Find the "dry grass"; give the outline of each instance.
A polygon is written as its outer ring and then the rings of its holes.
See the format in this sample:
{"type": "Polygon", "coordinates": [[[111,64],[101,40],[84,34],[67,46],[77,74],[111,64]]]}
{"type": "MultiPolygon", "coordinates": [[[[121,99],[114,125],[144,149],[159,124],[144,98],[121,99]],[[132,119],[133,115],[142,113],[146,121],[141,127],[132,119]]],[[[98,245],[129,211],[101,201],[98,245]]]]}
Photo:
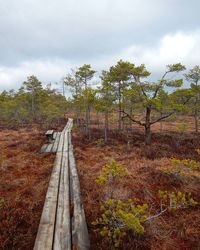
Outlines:
{"type": "Polygon", "coordinates": [[[42,210],[45,196],[52,167],[54,158],[54,155],[50,154],[43,155],[38,152],[44,140],[43,131],[36,128],[25,129],[25,128],[17,131],[11,130],[2,130],[0,133],[0,173],[0,198],[4,199],[3,207],[0,210],[0,249],[21,249],[25,250],[32,249],[33,247],[42,210]]]}
{"type": "MultiPolygon", "coordinates": [[[[92,250],[108,250],[107,242],[98,236],[91,223],[99,214],[99,207],[102,200],[106,197],[105,190],[97,184],[95,180],[104,164],[113,159],[117,160],[129,169],[130,175],[117,184],[115,194],[119,199],[137,198],[138,202],[151,204],[151,213],[158,211],[159,205],[156,193],[159,189],[168,190],[178,190],[192,193],[196,200],[200,201],[200,181],[198,172],[195,176],[188,176],[179,180],[170,178],[162,173],[161,170],[170,167],[170,157],[175,157],[181,159],[187,158],[199,160],[199,156],[195,153],[195,149],[200,147],[200,141],[198,136],[191,133],[193,126],[192,122],[188,122],[189,126],[186,132],[180,131],[176,123],[163,123],[163,132],[159,133],[159,124],[153,127],[153,142],[151,147],[145,147],[143,131],[135,125],[131,133],[125,133],[120,135],[113,130],[109,135],[109,144],[102,146],[98,144],[97,140],[102,137],[102,133],[95,125],[92,131],[92,140],[88,141],[79,132],[74,134],[73,140],[81,185],[81,190],[90,234],[92,250]],[[127,144],[128,140],[130,144],[128,148],[127,144]]],[[[44,141],[44,131],[34,127],[15,130],[0,130],[0,195],[4,200],[4,204],[0,211],[0,249],[32,249],[36,235],[46,192],[54,158],[52,154],[45,155],[37,153],[44,141]]],[[[125,249],[180,250],[200,249],[200,208],[198,206],[192,209],[180,210],[174,213],[169,213],[145,225],[146,232],[141,237],[130,232],[121,245],[121,249],[125,249]]]]}

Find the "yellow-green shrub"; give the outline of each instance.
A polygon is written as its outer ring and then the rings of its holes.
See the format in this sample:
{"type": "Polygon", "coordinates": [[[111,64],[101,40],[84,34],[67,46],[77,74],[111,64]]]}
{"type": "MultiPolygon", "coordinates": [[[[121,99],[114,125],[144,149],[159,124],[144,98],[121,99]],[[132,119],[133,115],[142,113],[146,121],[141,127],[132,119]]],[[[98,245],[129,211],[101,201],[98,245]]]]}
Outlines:
{"type": "Polygon", "coordinates": [[[142,224],[147,218],[146,213],[148,206],[147,204],[139,205],[135,205],[133,200],[129,199],[129,200],[124,202],[120,200],[108,199],[102,205],[100,209],[102,213],[100,218],[96,219],[92,224],[98,227],[97,231],[101,234],[100,235],[104,237],[108,237],[110,242],[113,247],[118,247],[120,242],[121,238],[126,235],[126,230],[131,230],[134,232],[139,234],[144,233],[144,228],[142,224]]]}
{"type": "Polygon", "coordinates": [[[184,193],[179,191],[177,192],[163,191],[159,190],[158,192],[158,196],[161,202],[161,210],[166,209],[166,208],[169,210],[176,210],[182,208],[187,208],[191,206],[195,206],[199,203],[196,201],[195,201],[191,195],[191,193],[184,193]]]}
{"type": "Polygon", "coordinates": [[[122,165],[118,163],[114,160],[112,160],[104,166],[102,168],[102,174],[97,177],[96,182],[99,184],[105,184],[111,182],[113,182],[116,178],[117,177],[123,177],[128,174],[128,169],[122,165]]]}
{"type": "MultiPolygon", "coordinates": [[[[183,176],[191,171],[200,171],[200,162],[195,160],[187,159],[180,160],[180,159],[173,158],[170,160],[172,164],[171,168],[162,170],[162,172],[166,174],[175,176],[179,177],[183,176]]],[[[196,151],[200,156],[200,149],[196,149],[196,151]]]]}

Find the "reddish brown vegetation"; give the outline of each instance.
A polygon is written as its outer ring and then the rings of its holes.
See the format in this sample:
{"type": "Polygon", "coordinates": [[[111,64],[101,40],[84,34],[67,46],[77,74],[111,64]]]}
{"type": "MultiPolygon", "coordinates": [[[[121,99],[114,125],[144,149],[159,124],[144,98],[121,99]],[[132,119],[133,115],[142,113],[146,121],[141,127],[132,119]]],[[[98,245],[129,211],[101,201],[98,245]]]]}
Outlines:
{"type": "MultiPolygon", "coordinates": [[[[167,190],[179,190],[183,192],[191,192],[196,200],[200,201],[200,179],[198,175],[175,179],[163,174],[160,170],[170,167],[169,157],[175,157],[181,159],[187,158],[200,160],[195,151],[196,148],[200,148],[200,141],[198,136],[190,133],[177,133],[173,128],[171,133],[165,131],[158,133],[159,128],[154,127],[153,141],[151,147],[145,147],[143,132],[138,127],[134,127],[131,133],[125,133],[120,135],[114,131],[109,134],[109,141],[107,145],[102,146],[98,139],[103,137],[103,131],[92,128],[92,140],[88,141],[80,132],[74,133],[73,140],[80,178],[82,195],[88,224],[91,242],[91,249],[108,249],[108,243],[98,236],[91,224],[99,215],[100,202],[105,198],[104,188],[99,186],[95,181],[103,165],[112,159],[120,162],[129,169],[130,175],[121,181],[115,191],[115,195],[120,199],[137,198],[138,202],[152,204],[151,213],[155,214],[159,208],[157,193],[158,189],[167,190]]],[[[0,195],[4,200],[4,204],[0,211],[0,249],[32,249],[36,235],[53,162],[54,154],[39,154],[39,150],[44,141],[44,132],[36,128],[24,128],[17,131],[3,129],[0,133],[0,150],[1,154],[0,163],[0,195]]],[[[139,236],[135,235],[131,232],[123,241],[121,249],[164,249],[168,250],[179,249],[200,249],[200,216],[199,205],[198,207],[168,213],[145,225],[146,234],[139,236]]]]}
{"type": "MultiPolygon", "coordinates": [[[[75,152],[80,178],[82,195],[88,224],[91,241],[91,249],[108,249],[108,243],[94,232],[94,228],[91,224],[99,215],[99,209],[101,201],[105,198],[104,187],[100,187],[95,181],[96,177],[100,174],[101,167],[113,158],[128,168],[130,175],[121,181],[119,186],[115,191],[116,197],[120,199],[137,198],[139,203],[146,203],[152,205],[151,212],[153,215],[159,208],[159,204],[157,194],[158,189],[163,190],[190,192],[197,201],[200,201],[200,176],[195,176],[186,177],[179,179],[172,179],[159,170],[168,168],[171,164],[169,158],[174,157],[181,159],[188,158],[200,160],[194,149],[200,148],[200,142],[199,137],[192,134],[174,133],[168,133],[162,134],[158,133],[153,135],[153,141],[151,147],[145,147],[143,134],[138,130],[129,134],[121,135],[110,133],[110,142],[106,145],[102,146],[98,144],[98,139],[102,137],[102,132],[96,129],[92,129],[93,140],[89,142],[80,134],[74,133],[74,140],[75,152]],[[129,140],[130,145],[126,145],[129,140]]],[[[156,250],[165,249],[169,250],[178,249],[200,249],[200,219],[199,206],[194,208],[184,209],[169,213],[162,216],[145,225],[146,233],[141,236],[134,235],[131,231],[122,244],[121,249],[151,249],[156,250]]]]}
{"type": "Polygon", "coordinates": [[[0,150],[1,154],[0,165],[0,198],[4,198],[3,206],[0,210],[0,249],[32,249],[33,247],[42,210],[45,196],[51,171],[53,164],[54,155],[50,154],[40,154],[39,150],[44,140],[44,132],[36,128],[30,128],[28,129],[19,129],[18,131],[10,130],[2,130],[0,133],[0,150]]]}

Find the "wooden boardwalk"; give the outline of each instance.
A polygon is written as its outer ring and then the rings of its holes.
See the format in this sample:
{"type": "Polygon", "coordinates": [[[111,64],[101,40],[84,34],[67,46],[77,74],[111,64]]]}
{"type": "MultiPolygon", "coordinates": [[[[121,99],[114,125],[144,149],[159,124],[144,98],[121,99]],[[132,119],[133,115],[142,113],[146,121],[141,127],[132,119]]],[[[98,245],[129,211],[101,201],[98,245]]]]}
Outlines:
{"type": "Polygon", "coordinates": [[[64,129],[60,134],[56,134],[55,140],[51,147],[48,145],[43,152],[56,152],[56,157],[50,180],[47,192],[44,206],[35,243],[34,250],[51,250],[49,249],[60,250],[77,249],[84,250],[89,249],[89,240],[84,210],[81,201],[79,180],[74,157],[71,139],[71,131],[73,124],[73,120],[69,119],[67,124],[64,129]]]}

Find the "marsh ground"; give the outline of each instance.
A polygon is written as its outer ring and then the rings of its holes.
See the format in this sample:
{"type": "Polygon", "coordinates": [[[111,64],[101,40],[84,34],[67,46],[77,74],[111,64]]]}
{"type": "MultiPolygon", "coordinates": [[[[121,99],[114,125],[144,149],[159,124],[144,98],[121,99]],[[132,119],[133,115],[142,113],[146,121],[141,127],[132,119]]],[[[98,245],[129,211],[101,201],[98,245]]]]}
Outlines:
{"type": "MultiPolygon", "coordinates": [[[[82,197],[84,204],[91,242],[91,250],[109,249],[106,241],[99,237],[91,223],[99,216],[99,208],[101,203],[105,198],[105,190],[94,181],[101,172],[101,167],[113,158],[129,169],[129,176],[122,180],[115,190],[116,197],[123,200],[130,198],[137,199],[139,203],[147,203],[151,208],[151,213],[156,213],[160,207],[156,192],[160,189],[174,191],[191,192],[195,199],[200,201],[200,185],[199,172],[179,179],[172,178],[162,173],[162,169],[171,168],[170,158],[187,159],[200,160],[195,150],[200,147],[199,135],[192,133],[193,124],[190,118],[186,121],[169,122],[161,124],[164,131],[160,132],[160,123],[153,127],[152,145],[146,148],[144,144],[144,137],[142,129],[137,126],[132,126],[132,131],[125,131],[120,134],[113,130],[109,133],[109,140],[107,144],[102,143],[103,130],[93,125],[90,142],[78,129],[74,129],[73,138],[75,153],[80,179],[82,197]]],[[[13,130],[1,129],[0,134],[0,196],[1,200],[0,217],[0,249],[32,249],[36,235],[55,155],[51,154],[40,154],[39,150],[45,139],[44,130],[37,126],[13,130]]],[[[145,226],[145,234],[140,236],[134,235],[130,232],[121,245],[121,249],[164,249],[168,250],[179,249],[200,249],[200,206],[194,208],[184,209],[163,215],[145,226]]]]}
{"type": "MultiPolygon", "coordinates": [[[[99,215],[99,210],[101,203],[106,198],[106,189],[94,181],[101,172],[101,168],[112,159],[114,159],[129,169],[129,175],[118,183],[115,189],[115,197],[122,200],[133,199],[137,199],[139,204],[146,203],[151,207],[151,213],[156,214],[159,209],[159,201],[157,195],[158,190],[190,192],[195,199],[200,201],[200,178],[199,173],[193,173],[190,175],[179,178],[173,178],[163,173],[162,170],[170,168],[172,164],[169,158],[200,160],[200,157],[194,149],[200,148],[200,143],[199,136],[194,134],[190,131],[186,132],[167,130],[161,133],[155,127],[152,139],[152,145],[147,147],[144,144],[144,136],[141,130],[136,127],[133,131],[128,134],[118,134],[114,131],[110,132],[109,137],[109,141],[105,146],[101,140],[103,132],[95,128],[92,131],[92,140],[88,141],[84,136],[80,136],[80,133],[74,133],[73,141],[75,148],[75,152],[81,185],[81,189],[89,230],[91,242],[91,249],[108,249],[108,242],[96,233],[92,223],[99,215]]],[[[200,249],[200,206],[193,208],[183,209],[163,215],[145,225],[145,233],[139,236],[134,235],[131,231],[123,241],[120,249],[148,249],[159,250],[164,249],[169,250],[178,249],[183,250],[196,249],[200,249]]],[[[177,125],[169,124],[168,128],[176,127],[177,129],[177,125]]],[[[164,127],[167,128],[167,123],[164,127]]]]}

